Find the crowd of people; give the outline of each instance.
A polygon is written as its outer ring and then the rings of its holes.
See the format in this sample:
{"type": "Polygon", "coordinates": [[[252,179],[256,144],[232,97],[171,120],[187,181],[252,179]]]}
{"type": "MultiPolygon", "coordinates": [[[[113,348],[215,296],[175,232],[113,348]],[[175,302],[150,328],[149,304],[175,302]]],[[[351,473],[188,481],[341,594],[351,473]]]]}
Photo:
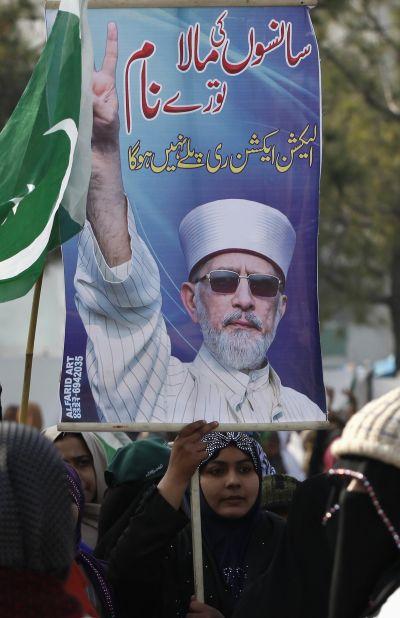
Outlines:
{"type": "Polygon", "coordinates": [[[218,431],[218,422],[196,421],[185,426],[171,443],[160,434],[131,436],[131,441],[113,453],[99,436],[89,433],[63,433],[52,427],[42,430],[10,420],[0,423],[0,615],[16,617],[170,618],[174,617],[357,618],[396,618],[400,607],[400,389],[396,389],[350,414],[344,427],[322,432],[326,449],[321,449],[321,437],[307,434],[254,434],[218,431]],[[195,596],[191,528],[190,479],[199,470],[203,552],[204,602],[195,596]],[[325,471],[327,448],[333,465],[325,471]],[[318,459],[321,470],[317,475],[311,469],[318,459]],[[293,475],[297,465],[303,474],[293,475]],[[294,455],[303,452],[303,462],[294,455]]]}

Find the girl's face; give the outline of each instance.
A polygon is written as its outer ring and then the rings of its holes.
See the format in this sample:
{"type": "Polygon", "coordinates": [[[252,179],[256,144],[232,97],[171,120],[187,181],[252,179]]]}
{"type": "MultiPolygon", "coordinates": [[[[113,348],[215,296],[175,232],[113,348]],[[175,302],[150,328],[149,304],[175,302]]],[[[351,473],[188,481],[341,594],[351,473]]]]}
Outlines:
{"type": "Polygon", "coordinates": [[[96,498],[97,486],[96,479],[96,475],[93,463],[93,458],[86,444],[80,437],[72,435],[67,435],[62,438],[55,441],[55,445],[60,452],[63,460],[74,468],[80,477],[85,498],[85,503],[94,502],[96,498]]]}
{"type": "Polygon", "coordinates": [[[234,446],[230,446],[221,450],[216,458],[207,463],[201,470],[200,479],[201,489],[206,500],[211,509],[220,516],[233,519],[237,519],[245,516],[255,503],[259,492],[259,478],[250,457],[234,446]]]}

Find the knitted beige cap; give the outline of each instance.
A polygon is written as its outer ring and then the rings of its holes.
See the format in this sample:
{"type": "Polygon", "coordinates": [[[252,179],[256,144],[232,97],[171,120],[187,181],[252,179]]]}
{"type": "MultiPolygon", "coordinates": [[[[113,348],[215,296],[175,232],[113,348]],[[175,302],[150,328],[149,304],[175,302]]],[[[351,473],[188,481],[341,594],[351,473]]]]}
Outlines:
{"type": "Polygon", "coordinates": [[[348,455],[365,456],[400,468],[400,388],[396,388],[381,397],[370,402],[351,418],[345,427],[342,435],[332,446],[332,452],[337,457],[348,455]]]}

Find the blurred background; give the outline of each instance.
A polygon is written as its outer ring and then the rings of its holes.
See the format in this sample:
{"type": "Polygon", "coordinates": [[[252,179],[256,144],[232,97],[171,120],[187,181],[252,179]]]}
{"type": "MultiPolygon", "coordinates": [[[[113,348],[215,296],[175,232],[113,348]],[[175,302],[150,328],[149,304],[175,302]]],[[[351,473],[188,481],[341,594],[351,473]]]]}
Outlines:
{"type": "MultiPolygon", "coordinates": [[[[345,420],[349,408],[354,408],[400,384],[400,79],[400,4],[398,0],[319,0],[319,6],[311,11],[319,43],[322,70],[323,154],[320,207],[319,286],[321,333],[325,384],[328,389],[329,408],[345,420]]],[[[0,0],[0,128],[4,125],[23,91],[45,39],[43,0],[0,0]]],[[[57,422],[60,412],[58,387],[63,345],[65,310],[61,253],[53,252],[46,267],[39,311],[30,399],[41,405],[45,426],[57,422]]],[[[24,298],[0,305],[0,382],[3,387],[3,409],[12,404],[18,404],[22,388],[24,358],[32,298],[32,292],[24,298]]]]}

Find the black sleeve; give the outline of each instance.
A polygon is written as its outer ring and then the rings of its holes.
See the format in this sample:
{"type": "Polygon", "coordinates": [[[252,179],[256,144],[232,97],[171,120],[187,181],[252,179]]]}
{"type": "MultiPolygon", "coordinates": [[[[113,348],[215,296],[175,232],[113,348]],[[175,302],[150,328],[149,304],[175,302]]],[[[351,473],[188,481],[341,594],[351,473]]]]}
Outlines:
{"type": "Polygon", "coordinates": [[[112,582],[130,581],[136,585],[150,581],[154,582],[160,570],[163,558],[168,552],[172,541],[176,536],[187,524],[189,520],[183,512],[175,509],[161,496],[156,487],[152,487],[144,496],[137,509],[130,519],[128,525],[122,533],[109,555],[109,577],[112,582]]]}
{"type": "Polygon", "coordinates": [[[101,506],[99,519],[97,544],[94,552],[95,556],[105,561],[109,561],[109,555],[114,548],[119,538],[128,526],[130,519],[135,513],[144,496],[154,484],[152,482],[148,483],[127,482],[108,489],[105,495],[101,506]]]}
{"type": "Polygon", "coordinates": [[[328,615],[328,602],[332,563],[332,556],[325,529],[322,525],[322,519],[326,511],[333,485],[327,475],[318,475],[305,481],[296,489],[283,537],[277,552],[268,570],[244,592],[234,614],[234,618],[263,618],[267,615],[271,618],[323,618],[328,615]]]}

